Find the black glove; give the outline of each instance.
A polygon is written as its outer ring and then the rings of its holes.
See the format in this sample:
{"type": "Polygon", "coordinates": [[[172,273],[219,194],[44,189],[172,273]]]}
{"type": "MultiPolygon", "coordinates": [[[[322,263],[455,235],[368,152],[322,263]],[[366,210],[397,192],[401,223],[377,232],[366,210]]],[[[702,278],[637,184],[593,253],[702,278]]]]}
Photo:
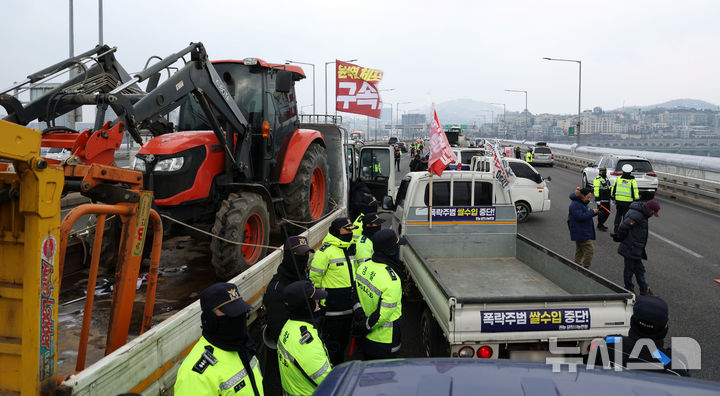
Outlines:
{"type": "Polygon", "coordinates": [[[360,304],[361,303],[356,303],[353,309],[353,323],[351,333],[352,337],[362,337],[367,334],[368,334],[370,329],[367,328],[367,318],[360,304]]]}

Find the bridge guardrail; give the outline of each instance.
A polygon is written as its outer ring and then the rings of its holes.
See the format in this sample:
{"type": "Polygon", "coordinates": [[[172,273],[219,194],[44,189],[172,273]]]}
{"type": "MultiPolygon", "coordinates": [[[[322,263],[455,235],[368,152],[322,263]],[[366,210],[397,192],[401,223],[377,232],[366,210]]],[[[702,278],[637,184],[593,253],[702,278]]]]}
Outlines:
{"type": "MultiPolygon", "coordinates": [[[[720,211],[720,182],[664,172],[656,171],[658,177],[659,187],[656,194],[683,202],[687,202],[714,211],[720,211]]],[[[570,153],[554,149],[555,159],[557,165],[570,169],[581,171],[585,167],[595,162],[598,159],[589,155],[578,155],[578,153],[570,153]]]]}

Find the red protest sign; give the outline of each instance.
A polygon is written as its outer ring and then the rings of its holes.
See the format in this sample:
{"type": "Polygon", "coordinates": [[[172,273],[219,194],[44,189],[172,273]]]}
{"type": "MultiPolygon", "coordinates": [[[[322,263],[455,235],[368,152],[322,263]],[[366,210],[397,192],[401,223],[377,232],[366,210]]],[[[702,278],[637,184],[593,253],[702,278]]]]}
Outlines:
{"type": "Polygon", "coordinates": [[[428,171],[441,176],[447,165],[453,162],[460,162],[455,155],[451,148],[443,129],[442,124],[440,124],[436,111],[433,106],[433,115],[430,127],[431,131],[429,147],[430,151],[430,156],[428,165],[429,167],[428,171]]]}
{"type": "Polygon", "coordinates": [[[367,68],[352,64],[340,61],[336,61],[336,110],[351,113],[360,114],[380,119],[382,104],[377,86],[383,77],[383,72],[380,70],[367,68]]]}

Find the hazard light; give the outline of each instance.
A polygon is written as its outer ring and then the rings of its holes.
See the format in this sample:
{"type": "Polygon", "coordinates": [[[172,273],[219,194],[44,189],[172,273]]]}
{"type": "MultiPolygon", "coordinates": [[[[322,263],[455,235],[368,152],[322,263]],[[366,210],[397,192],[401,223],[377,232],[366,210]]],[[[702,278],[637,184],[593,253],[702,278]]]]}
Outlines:
{"type": "Polygon", "coordinates": [[[471,358],[474,356],[475,352],[473,348],[469,346],[463,346],[458,352],[458,357],[465,358],[471,358]]]}
{"type": "Polygon", "coordinates": [[[270,133],[270,126],[268,121],[266,120],[262,122],[261,130],[262,134],[262,138],[266,139],[269,137],[270,133]]]}
{"type": "Polygon", "coordinates": [[[655,173],[648,173],[645,175],[652,177],[657,177],[657,174],[655,173]]]}

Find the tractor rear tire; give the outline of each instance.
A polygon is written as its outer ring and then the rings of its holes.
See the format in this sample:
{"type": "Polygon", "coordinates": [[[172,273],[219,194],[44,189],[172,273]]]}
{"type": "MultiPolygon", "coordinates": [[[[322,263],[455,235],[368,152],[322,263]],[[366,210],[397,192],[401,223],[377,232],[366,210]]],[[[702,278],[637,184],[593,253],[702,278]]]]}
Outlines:
{"type": "Polygon", "coordinates": [[[288,219],[308,222],[320,219],[328,209],[328,174],[327,155],[325,149],[319,144],[312,142],[305,153],[293,181],[279,187],[284,200],[285,211],[288,219]]]}
{"type": "MultiPolygon", "coordinates": [[[[230,194],[227,199],[223,201],[217,213],[212,233],[229,240],[267,246],[269,242],[270,228],[268,209],[264,200],[259,194],[243,192],[238,194],[230,194]]],[[[214,237],[210,244],[212,257],[211,262],[217,276],[224,280],[228,280],[246,270],[266,255],[266,248],[262,246],[250,246],[230,244],[214,237]]]]}

